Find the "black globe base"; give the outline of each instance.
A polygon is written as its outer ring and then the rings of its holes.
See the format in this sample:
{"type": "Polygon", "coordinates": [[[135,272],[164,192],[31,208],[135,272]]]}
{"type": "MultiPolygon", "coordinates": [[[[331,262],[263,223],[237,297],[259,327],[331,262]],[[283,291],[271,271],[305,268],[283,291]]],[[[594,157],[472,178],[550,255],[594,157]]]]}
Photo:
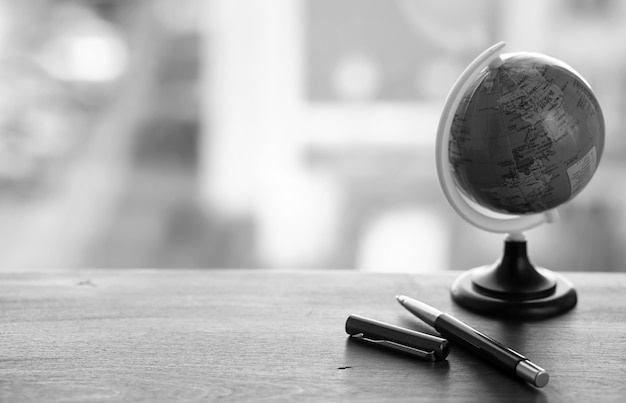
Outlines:
{"type": "Polygon", "coordinates": [[[525,241],[510,240],[506,239],[503,256],[495,264],[476,268],[468,271],[455,280],[451,288],[452,299],[461,306],[472,311],[486,315],[504,317],[515,319],[539,319],[559,315],[573,308],[577,302],[577,295],[573,285],[563,277],[547,269],[534,267],[528,259],[525,241]]]}

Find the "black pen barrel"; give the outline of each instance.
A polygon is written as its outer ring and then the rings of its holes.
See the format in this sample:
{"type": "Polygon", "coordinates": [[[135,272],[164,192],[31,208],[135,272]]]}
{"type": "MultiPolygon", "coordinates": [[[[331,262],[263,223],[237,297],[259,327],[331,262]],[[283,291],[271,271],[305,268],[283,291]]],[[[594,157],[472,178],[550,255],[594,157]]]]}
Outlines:
{"type": "Polygon", "coordinates": [[[549,375],[547,371],[530,361],[525,357],[449,315],[444,313],[437,309],[420,301],[415,300],[405,296],[396,296],[396,298],[405,308],[428,324],[435,327],[443,336],[473,352],[478,356],[489,361],[504,370],[538,387],[544,387],[549,382],[549,375]]]}
{"type": "Polygon", "coordinates": [[[445,313],[437,317],[434,326],[443,336],[473,352],[505,370],[515,374],[517,365],[520,361],[525,360],[524,356],[504,346],[495,340],[485,335],[451,316],[445,313]]]}

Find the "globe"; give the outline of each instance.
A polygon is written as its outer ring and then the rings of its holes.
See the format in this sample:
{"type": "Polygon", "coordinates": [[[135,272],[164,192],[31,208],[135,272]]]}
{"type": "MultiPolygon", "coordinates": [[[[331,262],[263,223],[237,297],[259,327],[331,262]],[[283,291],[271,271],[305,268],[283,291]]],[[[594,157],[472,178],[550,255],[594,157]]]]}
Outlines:
{"type": "Polygon", "coordinates": [[[568,65],[554,58],[535,53],[515,53],[502,55],[479,73],[462,95],[451,124],[448,156],[454,182],[466,197],[489,210],[502,213],[523,215],[551,210],[573,198],[588,184],[596,170],[604,149],[604,119],[598,102],[588,83],[568,65]]]}
{"type": "Polygon", "coordinates": [[[502,255],[495,263],[475,268],[459,276],[450,288],[453,300],[465,308],[489,315],[501,315],[510,318],[539,318],[563,313],[577,305],[577,294],[573,285],[561,275],[532,264],[528,257],[524,231],[558,218],[557,207],[569,201],[582,191],[596,171],[604,150],[604,119],[598,100],[583,77],[562,61],[537,53],[521,53],[499,54],[505,43],[501,42],[487,49],[468,66],[451,89],[443,108],[437,132],[436,162],[438,178],[445,196],[457,213],[470,224],[487,231],[507,234],[502,255]]]}

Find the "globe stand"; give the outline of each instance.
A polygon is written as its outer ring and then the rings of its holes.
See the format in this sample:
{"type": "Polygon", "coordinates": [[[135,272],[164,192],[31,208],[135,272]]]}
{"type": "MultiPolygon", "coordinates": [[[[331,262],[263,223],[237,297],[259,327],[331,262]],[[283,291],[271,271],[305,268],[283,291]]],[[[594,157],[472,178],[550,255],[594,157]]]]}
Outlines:
{"type": "Polygon", "coordinates": [[[453,300],[462,306],[470,310],[489,315],[529,319],[535,319],[557,315],[569,310],[577,304],[577,294],[571,283],[562,277],[546,269],[533,266],[528,258],[527,253],[526,241],[505,239],[503,255],[496,263],[467,271],[454,282],[451,288],[453,300]]]}

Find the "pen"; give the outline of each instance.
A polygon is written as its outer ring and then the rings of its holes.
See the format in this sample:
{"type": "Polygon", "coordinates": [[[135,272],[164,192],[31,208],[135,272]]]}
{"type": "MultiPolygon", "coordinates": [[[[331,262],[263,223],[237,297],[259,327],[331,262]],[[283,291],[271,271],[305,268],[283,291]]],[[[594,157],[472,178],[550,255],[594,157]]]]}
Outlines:
{"type": "Polygon", "coordinates": [[[395,296],[399,303],[410,312],[434,328],[445,337],[461,345],[471,351],[495,364],[506,371],[515,375],[537,387],[543,387],[548,383],[549,375],[544,369],[531,362],[524,356],[492,339],[455,318],[427,304],[405,296],[395,296]]]}

